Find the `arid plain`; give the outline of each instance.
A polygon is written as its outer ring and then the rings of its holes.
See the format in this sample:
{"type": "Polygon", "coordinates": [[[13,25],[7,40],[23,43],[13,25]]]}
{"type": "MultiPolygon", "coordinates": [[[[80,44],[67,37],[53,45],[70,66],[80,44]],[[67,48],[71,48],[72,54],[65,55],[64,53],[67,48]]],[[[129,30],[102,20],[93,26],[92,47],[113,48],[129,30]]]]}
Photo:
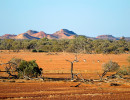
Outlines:
{"type": "MultiPolygon", "coordinates": [[[[107,82],[101,82],[97,81],[93,82],[86,82],[88,83],[81,82],[75,81],[77,82],[68,81],[71,77],[70,72],[70,62],[69,62],[65,60],[73,61],[75,58],[75,54],[71,53],[41,53],[23,52],[19,52],[17,53],[4,51],[0,53],[0,63],[4,63],[8,62],[11,58],[20,58],[26,60],[36,60],[36,61],[39,66],[39,67],[43,68],[43,74],[44,80],[39,80],[35,79],[31,80],[15,79],[0,79],[0,99],[14,99],[27,100],[25,99],[32,100],[38,99],[41,100],[51,100],[49,99],[58,100],[75,100],[73,99],[80,100],[111,100],[126,100],[130,99],[130,80],[127,75],[127,79],[112,79],[111,81],[107,82]],[[109,85],[114,82],[114,83],[118,83],[121,85],[119,86],[111,86],[109,85]],[[77,87],[74,87],[78,84],[81,84],[77,87]]],[[[83,79],[89,80],[94,79],[99,79],[98,73],[99,74],[103,73],[102,72],[102,65],[110,60],[117,62],[120,66],[127,65],[128,65],[127,59],[130,54],[117,54],[119,55],[111,54],[79,54],[78,53],[77,58],[79,62],[75,62],[74,65],[74,73],[79,73],[81,74],[83,79]]],[[[5,73],[0,73],[0,76],[7,76],[7,74],[5,73]]],[[[0,66],[0,70],[4,70],[3,66],[0,66]]],[[[112,73],[108,73],[107,75],[114,74],[112,73]]]]}

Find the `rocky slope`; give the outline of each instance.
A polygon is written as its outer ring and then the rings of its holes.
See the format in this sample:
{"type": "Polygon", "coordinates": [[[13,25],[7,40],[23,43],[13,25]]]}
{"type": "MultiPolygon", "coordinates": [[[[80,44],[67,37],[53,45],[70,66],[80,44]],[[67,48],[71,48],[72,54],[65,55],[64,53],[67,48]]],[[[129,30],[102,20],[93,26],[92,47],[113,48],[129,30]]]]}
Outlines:
{"type": "Polygon", "coordinates": [[[0,39],[14,39],[17,35],[6,34],[2,36],[0,36],[0,39]]]}
{"type": "Polygon", "coordinates": [[[117,40],[119,39],[111,35],[100,35],[96,37],[96,39],[100,39],[109,40],[117,40]]]}
{"type": "MultiPolygon", "coordinates": [[[[16,35],[6,34],[2,36],[0,36],[0,39],[38,39],[45,38],[45,37],[49,39],[73,39],[75,35],[76,36],[78,35],[72,31],[70,31],[67,29],[62,29],[58,31],[56,31],[56,32],[52,34],[48,34],[42,31],[38,32],[39,31],[28,30],[27,32],[19,34],[20,35],[16,35]]],[[[88,38],[93,39],[97,39],[112,40],[118,40],[121,38],[119,37],[115,37],[111,35],[100,35],[95,38],[96,37],[86,37],[88,38]]],[[[130,41],[130,37],[126,37],[124,38],[128,41],[130,41]]]]}
{"type": "Polygon", "coordinates": [[[77,36],[77,34],[73,32],[66,29],[61,29],[61,30],[56,32],[52,34],[46,34],[46,33],[42,31],[38,32],[37,31],[29,30],[27,32],[19,34],[20,35],[14,35],[8,34],[1,36],[0,35],[0,39],[40,39],[46,37],[49,39],[73,39],[76,34],[77,36]]]}

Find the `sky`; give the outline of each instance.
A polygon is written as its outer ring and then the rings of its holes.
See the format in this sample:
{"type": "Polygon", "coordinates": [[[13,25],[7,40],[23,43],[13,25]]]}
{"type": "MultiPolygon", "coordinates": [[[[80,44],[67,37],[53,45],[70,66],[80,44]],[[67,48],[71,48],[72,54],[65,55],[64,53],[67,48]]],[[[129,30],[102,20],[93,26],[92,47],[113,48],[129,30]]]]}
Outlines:
{"type": "Polygon", "coordinates": [[[28,30],[44,31],[48,34],[51,34],[62,29],[67,29],[76,33],[79,35],[84,35],[92,37],[95,37],[99,35],[112,35],[116,37],[122,37],[120,36],[130,37],[130,0],[0,0],[0,36],[6,34],[18,34],[26,32],[28,30]]]}

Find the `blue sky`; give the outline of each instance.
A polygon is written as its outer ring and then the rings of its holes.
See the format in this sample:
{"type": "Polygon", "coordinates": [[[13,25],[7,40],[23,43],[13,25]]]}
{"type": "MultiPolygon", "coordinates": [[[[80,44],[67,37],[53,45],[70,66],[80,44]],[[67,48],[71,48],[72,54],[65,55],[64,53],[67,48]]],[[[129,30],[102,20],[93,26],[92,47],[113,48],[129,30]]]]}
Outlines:
{"type": "Polygon", "coordinates": [[[0,35],[9,34],[19,34],[25,32],[30,29],[38,31],[43,31],[49,34],[51,34],[61,29],[68,29],[80,35],[84,35],[94,37],[104,34],[110,35],[110,34],[117,37],[124,36],[130,37],[130,0],[0,0],[0,35]]]}

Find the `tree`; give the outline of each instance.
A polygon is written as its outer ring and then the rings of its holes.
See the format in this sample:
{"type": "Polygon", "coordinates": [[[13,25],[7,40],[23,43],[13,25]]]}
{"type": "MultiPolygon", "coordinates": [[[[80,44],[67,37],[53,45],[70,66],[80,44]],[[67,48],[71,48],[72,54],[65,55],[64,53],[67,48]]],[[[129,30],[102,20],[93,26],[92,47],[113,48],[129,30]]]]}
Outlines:
{"type": "Polygon", "coordinates": [[[73,61],[67,60],[66,61],[70,62],[71,66],[71,79],[72,81],[74,77],[73,70],[73,64],[74,62],[78,62],[77,57],[77,55],[75,55],[75,59],[73,61]]]}
{"type": "Polygon", "coordinates": [[[120,67],[118,64],[118,63],[110,61],[106,62],[108,63],[103,64],[103,66],[102,66],[104,73],[103,71],[102,75],[99,75],[101,81],[103,78],[107,73],[108,72],[112,72],[117,71],[120,67]]]}
{"type": "Polygon", "coordinates": [[[12,48],[12,43],[15,41],[12,39],[4,39],[1,41],[1,45],[2,49],[7,50],[11,50],[12,48]]]}
{"type": "Polygon", "coordinates": [[[21,59],[12,58],[11,60],[6,63],[4,63],[0,64],[0,65],[4,65],[5,71],[8,75],[9,73],[8,79],[11,75],[13,78],[17,78],[17,70],[19,63],[20,65],[21,59]]]}
{"type": "Polygon", "coordinates": [[[85,49],[88,39],[84,36],[78,36],[74,39],[74,43],[75,53],[86,53],[86,47],[85,49]]]}
{"type": "Polygon", "coordinates": [[[23,49],[23,46],[21,41],[19,40],[15,40],[12,44],[13,51],[14,50],[18,52],[20,49],[23,49]]]}
{"type": "Polygon", "coordinates": [[[68,47],[69,43],[69,40],[67,40],[63,39],[65,40],[60,40],[59,43],[63,53],[64,52],[65,52],[68,47]]]}
{"type": "Polygon", "coordinates": [[[75,36],[75,38],[73,39],[63,39],[59,40],[55,39],[50,39],[44,38],[37,40],[22,40],[4,39],[0,40],[0,49],[3,50],[13,50],[18,51],[22,49],[25,50],[29,50],[36,49],[37,51],[52,52],[65,52],[82,53],[102,53],[107,54],[112,53],[116,54],[121,53],[129,53],[130,49],[130,41],[127,41],[123,39],[117,40],[103,40],[99,39],[95,40],[89,39],[84,36],[75,36]]]}

